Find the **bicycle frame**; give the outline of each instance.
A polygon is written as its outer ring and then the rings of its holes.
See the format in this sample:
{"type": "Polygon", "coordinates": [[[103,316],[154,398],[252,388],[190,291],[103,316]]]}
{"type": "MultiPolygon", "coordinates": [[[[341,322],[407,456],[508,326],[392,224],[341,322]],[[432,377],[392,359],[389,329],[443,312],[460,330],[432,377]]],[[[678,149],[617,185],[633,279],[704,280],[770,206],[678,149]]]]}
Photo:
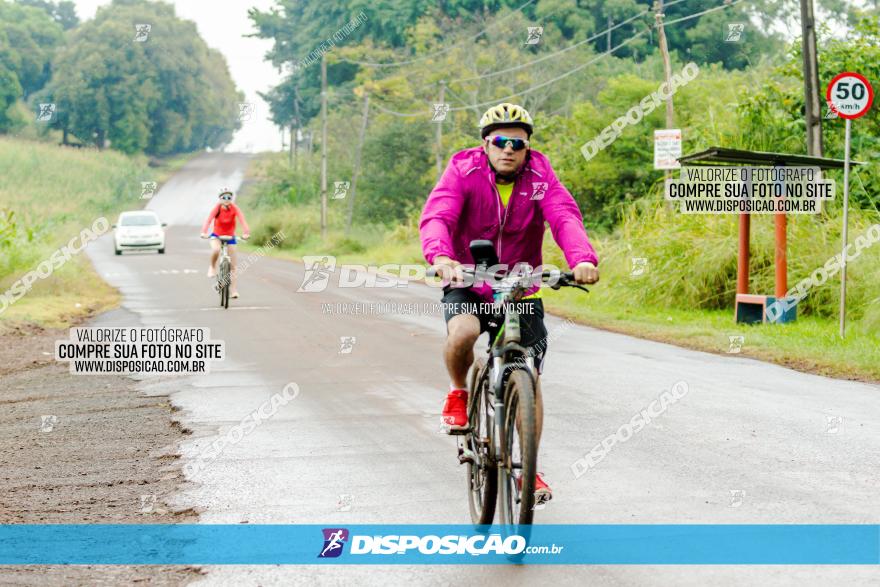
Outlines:
{"type": "Polygon", "coordinates": [[[218,236],[217,238],[220,244],[220,252],[217,263],[218,266],[216,290],[220,293],[222,307],[227,308],[229,297],[229,288],[231,287],[232,275],[233,270],[231,257],[228,251],[229,241],[235,237],[227,236],[218,236]]]}
{"type": "Polygon", "coordinates": [[[476,269],[465,268],[464,273],[475,276],[491,275],[495,301],[495,317],[504,319],[490,343],[485,363],[469,376],[468,387],[471,394],[468,410],[469,423],[466,429],[451,433],[464,435],[464,441],[459,446],[459,461],[469,465],[469,501],[473,523],[492,523],[496,507],[500,503],[500,521],[502,525],[531,524],[531,513],[523,517],[524,508],[533,509],[534,496],[526,492],[535,491],[531,481],[523,482],[523,475],[534,474],[537,445],[534,435],[536,394],[539,372],[531,349],[522,345],[519,309],[516,305],[534,285],[547,282],[554,290],[566,285],[586,290],[574,282],[573,275],[555,270],[525,275],[513,275],[499,278],[487,272],[485,263],[480,263],[476,269]],[[512,412],[527,397],[523,426],[528,430],[529,438],[521,448],[516,448],[520,433],[519,412],[512,412]],[[519,397],[513,405],[506,395],[511,388],[520,394],[527,390],[531,395],[519,397]],[[523,371],[531,384],[525,384],[523,371]],[[509,382],[518,378],[514,388],[509,382]],[[494,495],[487,502],[487,495],[494,495]],[[489,481],[496,475],[496,481],[489,481]]]}
{"type": "Polygon", "coordinates": [[[514,305],[516,297],[516,286],[509,288],[503,285],[498,289],[501,294],[500,309],[504,317],[504,322],[488,349],[487,375],[490,379],[490,390],[493,395],[492,399],[494,430],[492,447],[494,455],[502,455],[501,441],[504,436],[504,424],[506,413],[504,392],[507,381],[513,370],[522,369],[528,372],[533,382],[537,382],[534,363],[534,357],[530,356],[528,350],[520,345],[520,316],[514,305]],[[521,360],[508,360],[514,357],[521,360]]]}
{"type": "Polygon", "coordinates": [[[221,245],[220,254],[218,261],[218,263],[224,260],[229,260],[231,264],[231,258],[228,253],[228,242],[222,240],[220,241],[221,245]]]}

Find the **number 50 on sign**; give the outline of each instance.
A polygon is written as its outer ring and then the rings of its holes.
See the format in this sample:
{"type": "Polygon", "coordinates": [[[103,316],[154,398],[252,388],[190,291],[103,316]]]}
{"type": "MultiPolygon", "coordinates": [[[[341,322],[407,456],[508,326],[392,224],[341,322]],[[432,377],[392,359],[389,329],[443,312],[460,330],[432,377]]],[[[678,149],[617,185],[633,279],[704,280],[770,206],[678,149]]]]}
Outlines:
{"type": "Polygon", "coordinates": [[[834,77],[827,87],[826,98],[830,108],[841,117],[847,119],[856,119],[867,113],[873,101],[874,95],[871,85],[865,77],[857,73],[851,72],[843,72],[834,77]]]}

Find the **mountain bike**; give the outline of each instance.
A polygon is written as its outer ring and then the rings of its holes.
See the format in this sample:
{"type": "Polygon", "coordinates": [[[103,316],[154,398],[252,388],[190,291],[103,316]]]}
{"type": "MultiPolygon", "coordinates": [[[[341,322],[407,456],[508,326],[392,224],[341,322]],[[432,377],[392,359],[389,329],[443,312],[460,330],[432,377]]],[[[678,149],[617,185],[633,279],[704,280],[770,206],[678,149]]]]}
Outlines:
{"type": "Polygon", "coordinates": [[[468,376],[468,428],[454,432],[462,436],[459,448],[459,462],[467,464],[467,480],[470,515],[474,525],[492,525],[495,516],[496,506],[500,500],[500,523],[504,526],[530,525],[533,521],[535,501],[534,497],[537,451],[535,393],[538,376],[533,351],[521,345],[520,318],[516,303],[537,283],[547,283],[551,288],[575,287],[584,291],[589,291],[574,282],[573,274],[556,270],[502,277],[488,273],[487,268],[497,264],[497,256],[491,241],[473,241],[470,245],[476,268],[462,271],[476,277],[488,276],[494,292],[497,322],[500,326],[490,343],[486,358],[475,359],[468,376]]]}

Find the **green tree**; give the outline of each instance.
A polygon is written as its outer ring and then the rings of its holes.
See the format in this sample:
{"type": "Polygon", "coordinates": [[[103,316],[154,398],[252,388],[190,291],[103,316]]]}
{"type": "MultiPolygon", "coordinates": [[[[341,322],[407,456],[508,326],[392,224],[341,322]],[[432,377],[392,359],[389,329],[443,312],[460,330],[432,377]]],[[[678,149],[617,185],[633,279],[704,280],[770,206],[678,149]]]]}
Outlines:
{"type": "Polygon", "coordinates": [[[59,2],[53,2],[49,0],[17,0],[18,4],[38,8],[44,11],[56,22],[62,26],[65,31],[75,27],[79,24],[79,19],[76,13],[76,8],[74,3],[69,0],[62,0],[59,2]]]}
{"type": "Polygon", "coordinates": [[[207,47],[192,22],[179,19],[170,5],[139,0],[115,0],[112,4],[99,10],[95,18],[72,31],[69,42],[59,53],[52,79],[45,93],[45,100],[57,103],[60,125],[82,141],[104,147],[108,140],[113,148],[126,152],[142,151],[158,155],[223,146],[240,126],[237,103],[244,98],[236,89],[221,54],[207,47]],[[149,24],[151,28],[145,40],[136,41],[136,25],[149,24]]]}
{"type": "Polygon", "coordinates": [[[50,73],[50,61],[56,48],[60,45],[63,35],[62,27],[55,22],[41,9],[0,1],[0,66],[10,72],[14,73],[25,97],[42,87],[46,82],[50,73]]]}
{"type": "Polygon", "coordinates": [[[17,103],[42,88],[50,76],[50,61],[63,36],[62,27],[57,23],[42,9],[15,4],[0,0],[0,132],[10,132],[26,123],[21,114],[23,107],[17,103]]]}
{"type": "Polygon", "coordinates": [[[22,122],[16,114],[15,109],[16,101],[21,97],[22,91],[21,86],[15,73],[0,64],[0,131],[7,132],[19,126],[22,122]]]}
{"type": "Polygon", "coordinates": [[[358,207],[360,216],[374,222],[387,223],[397,223],[406,218],[413,208],[420,206],[430,189],[433,178],[429,179],[433,164],[429,153],[422,148],[431,141],[431,128],[424,123],[403,123],[391,125],[383,125],[369,136],[364,146],[363,177],[363,197],[359,197],[358,207]]]}

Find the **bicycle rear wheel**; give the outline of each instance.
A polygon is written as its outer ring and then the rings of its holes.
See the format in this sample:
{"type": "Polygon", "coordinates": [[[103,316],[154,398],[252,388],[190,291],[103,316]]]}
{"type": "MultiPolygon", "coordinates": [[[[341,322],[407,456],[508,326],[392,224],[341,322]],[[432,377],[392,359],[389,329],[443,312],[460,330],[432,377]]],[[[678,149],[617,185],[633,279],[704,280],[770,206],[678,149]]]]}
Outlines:
{"type": "Polygon", "coordinates": [[[222,308],[228,308],[229,301],[230,281],[230,264],[228,259],[223,259],[220,264],[220,268],[218,274],[218,280],[220,287],[220,303],[222,308]]]}
{"type": "Polygon", "coordinates": [[[470,460],[467,465],[467,477],[469,506],[472,523],[476,525],[490,525],[494,517],[497,499],[497,471],[491,449],[491,438],[492,422],[489,415],[488,405],[489,399],[485,389],[486,381],[483,375],[486,363],[484,359],[476,359],[473,364],[468,379],[469,402],[468,419],[470,430],[464,437],[465,449],[469,452],[470,460]]]}
{"type": "Polygon", "coordinates": [[[530,374],[523,370],[516,370],[511,373],[506,386],[505,397],[505,436],[502,440],[502,465],[499,469],[499,481],[501,485],[501,524],[506,525],[531,525],[534,514],[534,498],[537,452],[535,399],[535,386],[530,374]]]}

